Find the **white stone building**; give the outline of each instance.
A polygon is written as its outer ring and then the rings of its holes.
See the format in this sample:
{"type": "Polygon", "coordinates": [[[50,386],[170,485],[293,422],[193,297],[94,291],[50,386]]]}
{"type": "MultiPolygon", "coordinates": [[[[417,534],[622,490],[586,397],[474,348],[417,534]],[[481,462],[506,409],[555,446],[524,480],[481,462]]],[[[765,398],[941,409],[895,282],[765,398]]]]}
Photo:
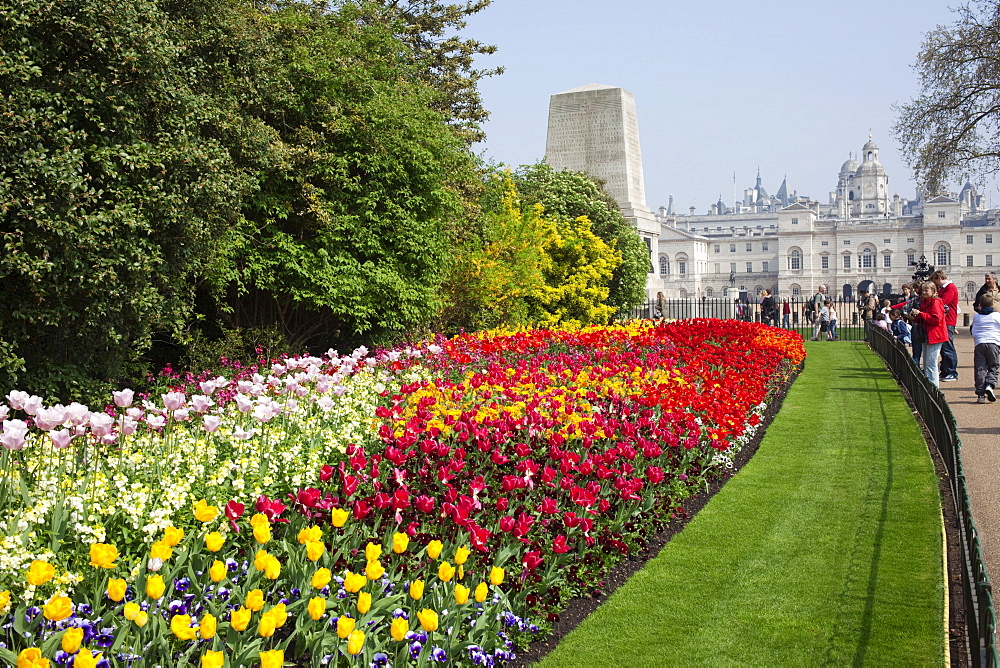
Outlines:
{"type": "Polygon", "coordinates": [[[784,181],[775,197],[768,196],[758,175],[756,186],[744,190],[744,200],[729,208],[720,200],[704,215],[676,215],[670,207],[661,207],[656,217],[661,224],[654,270],[660,281],[650,281],[652,294],[660,290],[669,298],[744,296],[753,300],[762,289],[772,290],[779,297],[812,296],[820,285],[826,285],[831,295],[856,296],[860,284],[871,281],[877,292],[898,293],[902,284],[911,280],[914,262],[925,256],[928,263],[946,272],[959,288],[961,297],[971,299],[983,281],[983,274],[1000,263],[1000,211],[982,209],[982,199],[968,182],[961,193],[926,197],[921,193],[912,201],[889,195],[888,177],[878,159],[878,148],[871,136],[860,152],[861,164],[851,157],[841,167],[827,205],[789,193],[784,181]]]}

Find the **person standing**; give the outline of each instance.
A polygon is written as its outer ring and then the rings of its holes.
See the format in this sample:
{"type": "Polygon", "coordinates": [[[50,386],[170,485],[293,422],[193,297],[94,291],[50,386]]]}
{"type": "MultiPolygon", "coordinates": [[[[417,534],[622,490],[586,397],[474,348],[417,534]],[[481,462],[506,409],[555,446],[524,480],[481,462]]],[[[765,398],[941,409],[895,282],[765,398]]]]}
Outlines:
{"type": "Polygon", "coordinates": [[[862,323],[872,319],[877,308],[877,301],[874,296],[870,294],[867,290],[861,290],[859,293],[859,299],[858,304],[859,312],[862,323]]]}
{"type": "Polygon", "coordinates": [[[828,332],[828,340],[837,340],[839,337],[837,332],[838,314],[836,307],[832,300],[827,300],[826,303],[829,313],[830,322],[828,332]]]}
{"type": "Polygon", "coordinates": [[[769,290],[764,290],[762,293],[761,307],[762,313],[762,319],[765,324],[773,326],[777,326],[777,311],[775,301],[769,290]]]}
{"type": "Polygon", "coordinates": [[[817,292],[813,297],[811,301],[813,324],[813,328],[812,341],[818,341],[821,328],[820,312],[823,305],[826,300],[826,291],[827,289],[825,285],[820,285],[817,292]]]}
{"type": "Polygon", "coordinates": [[[981,307],[980,300],[984,294],[989,294],[992,298],[994,305],[1000,300],[1000,287],[998,287],[996,273],[990,272],[985,274],[985,280],[984,284],[979,290],[976,295],[973,306],[974,310],[978,313],[981,307]]]}
{"type": "Polygon", "coordinates": [[[785,329],[791,329],[791,306],[787,297],[783,299],[782,310],[782,327],[785,329]]]}
{"type": "Polygon", "coordinates": [[[975,391],[978,398],[976,403],[996,402],[995,390],[1000,369],[1000,313],[993,311],[994,299],[990,294],[984,294],[979,299],[979,310],[973,317],[971,332],[975,343],[974,356],[975,391]]]}
{"type": "Polygon", "coordinates": [[[923,370],[924,375],[935,387],[939,387],[939,362],[938,358],[944,343],[949,340],[948,329],[946,324],[943,301],[937,296],[937,288],[934,282],[928,281],[922,284],[920,293],[921,299],[918,308],[914,308],[911,312],[911,317],[922,326],[926,336],[926,341],[922,344],[923,370]]]}
{"type": "Polygon", "coordinates": [[[665,297],[662,292],[657,292],[656,298],[654,304],[654,310],[653,315],[655,319],[662,319],[664,316],[665,307],[666,303],[665,297]]]}
{"type": "Polygon", "coordinates": [[[949,337],[941,349],[941,364],[940,369],[941,381],[958,381],[958,361],[957,352],[954,345],[954,339],[959,311],[958,303],[959,295],[957,287],[951,282],[943,271],[939,270],[930,275],[930,279],[937,288],[937,294],[943,303],[945,310],[945,318],[949,337]]]}

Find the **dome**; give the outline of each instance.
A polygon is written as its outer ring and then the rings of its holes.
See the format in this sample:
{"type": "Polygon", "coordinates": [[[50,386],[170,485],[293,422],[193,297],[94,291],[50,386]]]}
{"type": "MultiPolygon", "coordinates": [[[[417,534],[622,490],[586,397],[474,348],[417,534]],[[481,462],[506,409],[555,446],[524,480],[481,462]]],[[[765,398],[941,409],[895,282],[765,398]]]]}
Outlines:
{"type": "Polygon", "coordinates": [[[856,172],[860,164],[851,156],[847,161],[844,162],[840,170],[840,174],[843,175],[851,174],[856,172]]]}
{"type": "Polygon", "coordinates": [[[863,153],[867,153],[870,150],[877,151],[878,147],[870,137],[868,141],[863,148],[863,153]]]}
{"type": "Polygon", "coordinates": [[[881,164],[875,160],[871,160],[863,163],[857,170],[856,174],[858,177],[865,176],[885,176],[885,171],[881,164]]]}

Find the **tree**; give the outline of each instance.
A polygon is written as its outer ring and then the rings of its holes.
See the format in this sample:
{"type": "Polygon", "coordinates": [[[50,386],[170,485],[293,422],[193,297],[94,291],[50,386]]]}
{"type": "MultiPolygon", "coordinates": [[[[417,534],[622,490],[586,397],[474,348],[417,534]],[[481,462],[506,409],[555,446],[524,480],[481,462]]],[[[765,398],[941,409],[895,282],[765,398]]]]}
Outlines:
{"type": "Polygon", "coordinates": [[[604,191],[602,185],[584,173],[565,170],[557,171],[547,164],[541,162],[530,166],[521,166],[513,176],[525,212],[535,204],[542,204],[546,217],[569,223],[585,216],[590,222],[592,232],[602,239],[610,248],[617,250],[621,257],[610,283],[606,303],[615,310],[627,309],[646,300],[645,288],[649,264],[648,249],[635,229],[621,213],[614,199],[604,191]]]}
{"type": "Polygon", "coordinates": [[[996,0],[980,0],[955,9],[958,18],[953,25],[936,27],[927,33],[915,65],[922,86],[919,97],[897,108],[898,116],[894,132],[918,181],[932,192],[939,191],[946,182],[970,171],[977,171],[983,174],[996,174],[1000,169],[1000,53],[996,50],[1000,39],[1000,2],[996,0]]]}
{"type": "Polygon", "coordinates": [[[466,26],[466,18],[483,10],[491,4],[493,0],[467,0],[461,3],[447,3],[436,0],[340,0],[346,4],[357,2],[366,21],[372,25],[391,25],[395,36],[408,47],[408,58],[416,67],[415,72],[421,81],[440,93],[432,108],[446,116],[469,143],[481,141],[486,137],[479,126],[490,114],[483,108],[477,85],[482,78],[503,73],[503,68],[477,69],[474,65],[476,56],[493,54],[497,47],[459,36],[455,33],[466,26]]]}
{"type": "MultiPolygon", "coordinates": [[[[190,317],[192,293],[214,259],[223,253],[242,197],[253,185],[231,156],[224,135],[235,120],[198,86],[203,63],[178,39],[173,18],[156,3],[128,0],[25,0],[0,11],[0,128],[0,245],[0,352],[4,353],[0,387],[18,386],[47,396],[80,397],[96,393],[101,382],[118,379],[150,343],[152,332],[179,329],[190,317]]],[[[223,14],[230,3],[216,3],[223,14]]]]}

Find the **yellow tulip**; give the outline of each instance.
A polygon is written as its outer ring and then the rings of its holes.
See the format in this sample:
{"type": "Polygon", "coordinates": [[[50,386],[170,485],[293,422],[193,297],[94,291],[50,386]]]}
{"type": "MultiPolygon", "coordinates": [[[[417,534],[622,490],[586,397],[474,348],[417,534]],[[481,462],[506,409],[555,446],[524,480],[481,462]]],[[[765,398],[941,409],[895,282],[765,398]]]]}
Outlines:
{"type": "Polygon", "coordinates": [[[343,639],[347,638],[355,628],[355,620],[352,618],[342,614],[338,619],[337,624],[337,633],[340,638],[343,639]]]}
{"type": "Polygon", "coordinates": [[[409,541],[409,537],[406,533],[398,532],[393,534],[392,549],[396,554],[401,554],[406,551],[409,541]]]}
{"type": "Polygon", "coordinates": [[[223,651],[219,651],[207,650],[205,654],[201,657],[200,668],[223,668],[225,661],[225,655],[223,651]]]}
{"type": "Polygon", "coordinates": [[[221,533],[216,531],[210,533],[205,536],[205,541],[206,549],[211,552],[218,552],[223,547],[225,540],[221,533]]]}
{"type": "Polygon", "coordinates": [[[146,611],[140,610],[137,614],[134,621],[137,626],[143,627],[147,624],[148,620],[148,614],[146,611]]]}
{"type": "Polygon", "coordinates": [[[437,559],[440,555],[442,551],[443,547],[443,543],[439,540],[432,540],[427,547],[427,555],[432,559],[437,559]]]}
{"type": "Polygon", "coordinates": [[[460,605],[464,605],[468,600],[470,592],[469,588],[465,586],[460,584],[456,584],[454,591],[454,595],[456,602],[460,605]]]}
{"type": "Polygon", "coordinates": [[[192,618],[188,615],[174,615],[171,619],[170,626],[172,633],[179,639],[183,641],[189,641],[195,639],[197,634],[197,629],[191,626],[192,618]]]}
{"type": "Polygon", "coordinates": [[[148,597],[157,600],[163,597],[165,590],[165,585],[162,578],[159,574],[147,575],[145,590],[148,597]]]}
{"type": "Polygon", "coordinates": [[[154,559],[158,559],[165,561],[171,557],[173,553],[172,547],[167,543],[161,540],[154,542],[151,546],[150,557],[154,559]]]}
{"type": "Polygon", "coordinates": [[[320,541],[311,541],[306,544],[306,555],[309,560],[315,562],[325,553],[325,544],[320,541]]]}
{"type": "Polygon", "coordinates": [[[454,560],[456,565],[462,565],[466,562],[468,557],[472,552],[464,546],[460,546],[456,551],[454,556],[454,560]]]}
{"type": "Polygon", "coordinates": [[[74,659],[73,668],[96,668],[99,662],[101,661],[103,654],[101,653],[94,654],[90,649],[81,649],[74,659]]]}
{"type": "Polygon", "coordinates": [[[409,590],[409,594],[411,598],[415,600],[419,600],[422,596],[424,591],[424,582],[421,580],[416,580],[411,583],[409,590]]]}
{"type": "Polygon", "coordinates": [[[385,573],[385,569],[378,560],[374,561],[369,561],[364,572],[369,580],[378,580],[385,573]]]}
{"type": "Polygon", "coordinates": [[[430,609],[424,609],[416,614],[417,616],[422,628],[428,632],[436,631],[438,627],[438,616],[436,612],[430,609]]]}
{"type": "Polygon", "coordinates": [[[314,574],[311,580],[312,587],[316,589],[322,589],[328,585],[332,578],[331,571],[327,568],[319,568],[314,574]]]}
{"type": "Polygon", "coordinates": [[[274,580],[279,577],[281,570],[281,565],[279,560],[272,555],[270,555],[265,565],[264,572],[265,579],[274,580]]]}
{"type": "Polygon", "coordinates": [[[231,611],[230,616],[230,624],[233,629],[240,632],[244,631],[248,626],[252,616],[252,611],[242,606],[231,611]]]}
{"type": "Polygon", "coordinates": [[[49,660],[42,658],[41,650],[37,648],[29,648],[19,652],[18,659],[17,668],[49,668],[50,664],[49,660]]]}
{"type": "Polygon", "coordinates": [[[209,613],[205,613],[199,625],[199,633],[203,639],[211,639],[216,635],[217,629],[217,618],[209,613]]]}
{"type": "Polygon", "coordinates": [[[380,558],[382,551],[382,545],[369,542],[366,546],[365,551],[366,557],[369,562],[378,560],[380,558]]]}
{"type": "Polygon", "coordinates": [[[455,568],[449,562],[445,561],[440,564],[438,572],[438,577],[444,582],[448,582],[455,576],[455,568]]]}
{"type": "Polygon", "coordinates": [[[81,628],[69,628],[63,635],[61,641],[61,647],[63,651],[69,654],[74,654],[81,648],[85,631],[81,628]]]}
{"type": "Polygon", "coordinates": [[[287,620],[288,615],[285,603],[278,603],[269,612],[274,619],[277,628],[281,628],[287,620]]]}
{"type": "Polygon", "coordinates": [[[110,578],[108,582],[107,589],[107,594],[112,601],[119,602],[124,598],[127,588],[127,582],[123,579],[110,578]]]}
{"type": "Polygon", "coordinates": [[[250,521],[250,525],[255,528],[263,526],[268,527],[270,526],[270,522],[267,517],[267,516],[262,513],[256,513],[251,517],[250,521]]]}
{"type": "Polygon", "coordinates": [[[349,635],[348,639],[347,650],[350,655],[357,655],[362,651],[365,635],[362,630],[355,630],[349,635]]]}
{"type": "Polygon", "coordinates": [[[70,598],[63,596],[52,596],[46,604],[42,606],[43,613],[45,618],[51,621],[60,621],[69,617],[72,613],[72,602],[70,598]]]}
{"type": "Polygon", "coordinates": [[[141,609],[137,603],[133,602],[129,602],[124,605],[123,614],[125,618],[131,621],[134,621],[138,615],[141,609]]]}
{"type": "Polygon", "coordinates": [[[258,611],[263,608],[265,603],[263,593],[261,589],[255,589],[248,592],[245,603],[245,607],[253,611],[258,611]]]}
{"type": "Polygon", "coordinates": [[[259,549],[256,554],[254,561],[254,565],[255,569],[259,571],[263,571],[266,565],[269,554],[265,549],[259,549]]]}
{"type": "Polygon", "coordinates": [[[212,565],[209,570],[209,576],[213,582],[220,582],[226,575],[228,571],[226,564],[219,560],[214,560],[212,565]]]}
{"type": "Polygon", "coordinates": [[[325,598],[319,597],[314,597],[308,602],[307,610],[310,616],[314,620],[318,620],[325,614],[327,607],[327,602],[325,598]]]}
{"type": "Polygon", "coordinates": [[[29,584],[37,586],[45,583],[52,579],[55,573],[55,568],[46,562],[36,560],[31,563],[28,570],[26,578],[29,584]]]}
{"type": "Polygon", "coordinates": [[[318,526],[312,526],[300,530],[297,535],[298,542],[303,545],[307,545],[308,543],[322,540],[322,529],[318,526]]]}
{"type": "Polygon", "coordinates": [[[342,528],[350,516],[350,512],[351,511],[337,508],[332,509],[331,518],[332,525],[337,528],[342,528]]]}
{"type": "Polygon", "coordinates": [[[260,652],[261,668],[281,668],[284,664],[284,655],[282,650],[271,650],[260,652]]]}
{"type": "Polygon", "coordinates": [[[370,610],[372,599],[371,593],[361,592],[358,595],[357,609],[360,614],[365,614],[370,610]]]}
{"type": "Polygon", "coordinates": [[[184,531],[182,529],[170,526],[164,530],[163,542],[174,548],[180,543],[184,536],[184,531]]]}
{"type": "Polygon", "coordinates": [[[205,523],[213,520],[217,516],[219,511],[217,507],[208,505],[206,499],[201,499],[195,503],[193,510],[195,518],[199,521],[205,523]]]}
{"type": "Polygon", "coordinates": [[[9,589],[4,591],[0,592],[0,614],[4,614],[11,601],[11,595],[9,589]]]}
{"type": "Polygon", "coordinates": [[[476,588],[474,594],[475,601],[480,603],[484,602],[488,595],[488,586],[485,582],[481,582],[476,588]]]}
{"type": "Polygon", "coordinates": [[[265,613],[261,618],[258,627],[258,634],[262,637],[272,637],[275,631],[277,625],[275,620],[271,614],[265,613]]]}
{"type": "Polygon", "coordinates": [[[116,561],[119,555],[117,548],[113,545],[102,543],[95,543],[90,545],[90,565],[96,567],[109,569],[115,566],[114,562],[116,561]]]}
{"type": "Polygon", "coordinates": [[[505,571],[503,568],[494,566],[491,570],[490,575],[490,583],[495,586],[498,586],[503,583],[505,575],[505,571]]]}
{"type": "Polygon", "coordinates": [[[396,618],[392,620],[390,631],[392,638],[398,642],[402,642],[405,638],[409,630],[408,620],[401,618],[396,618]]]}
{"type": "Polygon", "coordinates": [[[357,593],[360,589],[364,587],[367,582],[366,576],[362,574],[355,574],[347,570],[345,577],[343,587],[344,585],[345,590],[351,593],[357,593]]]}
{"type": "Polygon", "coordinates": [[[263,525],[261,526],[254,527],[253,534],[254,539],[260,544],[265,544],[271,540],[272,536],[270,525],[263,525]]]}

